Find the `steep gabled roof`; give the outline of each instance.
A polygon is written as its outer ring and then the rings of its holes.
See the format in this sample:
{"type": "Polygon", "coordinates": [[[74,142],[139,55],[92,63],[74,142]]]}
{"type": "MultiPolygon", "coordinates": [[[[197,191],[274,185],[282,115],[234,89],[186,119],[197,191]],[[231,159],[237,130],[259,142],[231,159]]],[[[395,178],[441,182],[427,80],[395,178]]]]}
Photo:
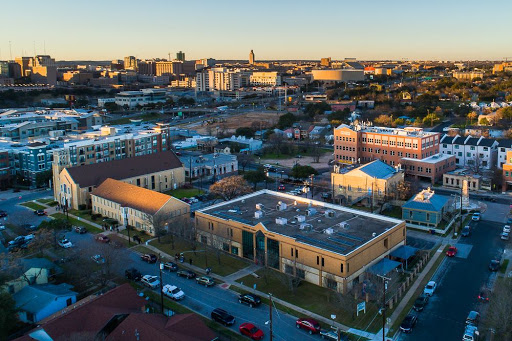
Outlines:
{"type": "Polygon", "coordinates": [[[171,151],[163,151],[165,152],[154,153],[146,155],[92,164],[67,168],[66,169],[74,181],[81,187],[97,186],[103,181],[108,178],[120,180],[167,170],[182,167],[182,164],[178,157],[171,151]]]}

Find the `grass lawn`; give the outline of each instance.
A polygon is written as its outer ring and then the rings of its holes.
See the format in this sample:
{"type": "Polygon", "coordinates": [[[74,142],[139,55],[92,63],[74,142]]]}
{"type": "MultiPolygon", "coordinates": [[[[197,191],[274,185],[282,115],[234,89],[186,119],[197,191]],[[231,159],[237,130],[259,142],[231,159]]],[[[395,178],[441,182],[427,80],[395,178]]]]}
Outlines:
{"type": "Polygon", "coordinates": [[[369,207],[363,206],[354,205],[350,206],[350,208],[363,211],[370,212],[371,208],[369,207]]]}
{"type": "Polygon", "coordinates": [[[71,217],[67,218],[65,214],[61,213],[55,213],[50,216],[59,219],[68,219],[71,224],[75,226],[81,226],[85,227],[88,231],[89,232],[94,234],[102,232],[102,230],[82,220],[79,220],[75,218],[71,217]]]}
{"type": "MultiPolygon", "coordinates": [[[[389,336],[395,335],[399,331],[399,327],[405,317],[411,310],[417,297],[423,292],[425,286],[431,279],[437,269],[445,257],[445,254],[449,246],[447,245],[443,250],[440,256],[435,262],[432,267],[423,279],[418,287],[412,296],[407,304],[399,315],[397,319],[393,324],[387,334],[389,336]]],[[[433,253],[434,253],[438,250],[434,248],[433,253]]],[[[406,295],[408,291],[403,294],[406,295]]]]}
{"type": "MultiPolygon", "coordinates": [[[[130,237],[132,245],[138,243],[133,240],[133,236],[138,235],[141,240],[141,244],[152,238],[154,238],[140,231],[135,230],[132,228],[130,228],[130,237]]],[[[118,232],[123,235],[128,236],[128,231],[125,229],[121,230],[118,232]]]]}
{"type": "Polygon", "coordinates": [[[48,206],[50,206],[52,207],[57,205],[58,203],[58,202],[53,200],[53,198],[41,198],[43,199],[39,199],[35,200],[37,201],[48,206]]]}
{"type": "MultiPolygon", "coordinates": [[[[347,304],[342,304],[336,297],[337,294],[333,291],[304,281],[292,292],[286,283],[286,275],[270,269],[261,269],[256,272],[261,278],[257,278],[251,275],[239,279],[238,282],[242,283],[247,286],[252,287],[256,284],[256,290],[263,292],[270,292],[276,297],[290,303],[330,319],[330,314],[335,314],[337,322],[363,329],[368,326],[378,310],[377,306],[371,302],[367,304],[367,313],[356,317],[355,311],[355,307],[347,307],[347,304]]],[[[375,332],[379,330],[379,324],[373,325],[367,330],[370,332],[375,332]]]]}
{"type": "MultiPolygon", "coordinates": [[[[245,341],[249,339],[232,330],[225,327],[220,324],[215,322],[212,320],[201,315],[199,315],[203,320],[208,327],[212,330],[219,336],[219,340],[245,341]]],[[[177,302],[170,299],[164,296],[164,306],[169,309],[179,314],[195,313],[195,312],[185,307],[177,302]]],[[[146,297],[149,297],[151,301],[156,302],[158,305],[160,301],[160,296],[156,293],[152,291],[145,289],[143,291],[146,297]]],[[[142,286],[134,285],[136,289],[140,290],[142,286]]]]}
{"type": "Polygon", "coordinates": [[[393,206],[393,208],[392,209],[388,209],[382,212],[382,214],[387,216],[399,219],[402,219],[402,211],[401,207],[397,206],[393,206]]]}
{"type": "Polygon", "coordinates": [[[25,202],[20,204],[20,205],[27,207],[33,210],[44,210],[46,207],[36,203],[32,202],[25,202]]]}
{"type": "Polygon", "coordinates": [[[133,251],[134,250],[142,254],[153,254],[154,252],[154,251],[142,245],[138,245],[134,247],[133,246],[133,251]]]}
{"type": "Polygon", "coordinates": [[[509,263],[509,259],[505,259],[501,265],[499,271],[500,273],[505,274],[507,268],[509,263]]]}
{"type": "Polygon", "coordinates": [[[191,197],[195,197],[193,196],[204,194],[204,191],[196,188],[186,189],[182,188],[184,189],[177,189],[164,192],[164,194],[170,195],[179,199],[183,198],[184,197],[188,198],[191,197]]]}
{"type": "Polygon", "coordinates": [[[171,236],[166,236],[161,238],[161,244],[155,239],[150,244],[155,247],[172,256],[177,253],[184,252],[185,261],[188,263],[190,258],[192,259],[192,264],[204,269],[207,267],[211,268],[213,273],[222,276],[226,276],[250,265],[250,263],[237,257],[228,255],[220,250],[216,251],[206,247],[202,244],[197,244],[196,251],[194,254],[193,250],[193,246],[191,242],[174,236],[174,248],[172,248],[171,242],[171,236]]]}
{"type": "MultiPolygon", "coordinates": [[[[69,213],[79,217],[83,219],[87,220],[90,222],[94,222],[94,221],[91,216],[91,210],[82,210],[84,211],[71,209],[70,208],[69,213]]],[[[101,219],[99,219],[97,223],[101,224],[101,219]]]]}

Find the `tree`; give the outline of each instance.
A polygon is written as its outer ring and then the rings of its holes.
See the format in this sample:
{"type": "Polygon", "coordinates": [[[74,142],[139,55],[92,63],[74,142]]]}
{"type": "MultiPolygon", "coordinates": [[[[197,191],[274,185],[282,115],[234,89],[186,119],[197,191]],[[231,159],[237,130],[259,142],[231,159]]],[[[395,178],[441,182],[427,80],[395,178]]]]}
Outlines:
{"type": "Polygon", "coordinates": [[[477,113],[473,111],[474,112],[470,112],[467,116],[467,117],[470,121],[470,124],[473,124],[473,121],[477,119],[478,118],[478,114],[477,113]]]}
{"type": "Polygon", "coordinates": [[[431,128],[432,127],[437,124],[441,121],[440,117],[435,113],[429,113],[428,115],[423,118],[423,124],[430,124],[431,128]]]}
{"type": "Polygon", "coordinates": [[[510,340],[512,337],[512,321],[509,316],[512,316],[512,278],[502,278],[502,280],[496,281],[494,290],[490,298],[489,305],[484,321],[484,325],[488,328],[493,328],[495,331],[495,340],[510,340]]]}
{"type": "Polygon", "coordinates": [[[11,334],[13,330],[16,326],[18,321],[17,317],[17,313],[16,304],[11,294],[7,292],[0,292],[0,339],[7,340],[9,335],[11,334]]]}
{"type": "Polygon", "coordinates": [[[397,198],[400,200],[406,200],[410,198],[412,194],[411,186],[409,182],[403,181],[397,184],[395,193],[396,193],[397,198]]]}
{"type": "Polygon", "coordinates": [[[49,180],[52,179],[53,174],[51,170],[47,170],[47,171],[40,172],[36,174],[36,178],[35,183],[36,181],[36,187],[40,188],[43,187],[48,187],[49,185],[49,180]]]}
{"type": "Polygon", "coordinates": [[[387,126],[391,126],[392,122],[391,116],[383,114],[381,115],[379,115],[374,121],[376,125],[387,126]]]}
{"type": "Polygon", "coordinates": [[[489,120],[485,117],[484,117],[480,119],[479,124],[482,125],[486,125],[486,126],[490,125],[490,124],[489,120]]]}
{"type": "Polygon", "coordinates": [[[325,102],[318,102],[320,103],[316,103],[308,104],[305,108],[305,113],[311,118],[312,118],[318,115],[322,115],[326,112],[324,111],[329,111],[331,110],[331,106],[325,102]]]}
{"type": "Polygon", "coordinates": [[[253,157],[251,155],[247,154],[241,154],[237,156],[238,164],[242,169],[245,173],[245,168],[253,159],[253,157]]]}
{"type": "Polygon", "coordinates": [[[251,189],[247,182],[243,177],[237,175],[224,178],[218,181],[209,187],[209,191],[214,194],[220,196],[225,200],[230,200],[234,198],[251,192],[251,189]]]}
{"type": "Polygon", "coordinates": [[[288,128],[292,126],[297,120],[296,116],[293,114],[288,112],[288,113],[285,114],[279,117],[278,124],[277,123],[278,128],[282,130],[288,128]]]}
{"type": "Polygon", "coordinates": [[[284,135],[279,133],[275,133],[271,135],[270,135],[267,141],[272,151],[278,155],[282,154],[283,144],[285,143],[284,139],[284,135]]]}
{"type": "Polygon", "coordinates": [[[298,164],[292,168],[291,176],[298,179],[304,179],[310,176],[311,175],[316,175],[318,174],[317,170],[312,167],[308,165],[303,166],[298,164]]]}
{"type": "Polygon", "coordinates": [[[244,174],[244,179],[253,184],[253,189],[256,190],[256,187],[258,183],[266,180],[267,176],[263,167],[259,167],[257,170],[253,170],[249,171],[244,174]]]}
{"type": "Polygon", "coordinates": [[[238,136],[245,136],[246,138],[250,138],[254,137],[254,133],[252,129],[248,127],[240,127],[236,129],[235,134],[238,136]]]}

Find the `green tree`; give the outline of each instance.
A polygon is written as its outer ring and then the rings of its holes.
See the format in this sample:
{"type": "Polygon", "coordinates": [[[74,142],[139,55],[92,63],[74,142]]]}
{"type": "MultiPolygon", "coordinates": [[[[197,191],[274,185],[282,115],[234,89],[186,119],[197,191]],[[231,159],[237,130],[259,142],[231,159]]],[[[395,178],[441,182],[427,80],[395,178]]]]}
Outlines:
{"type": "Polygon", "coordinates": [[[311,118],[315,117],[315,116],[324,114],[326,110],[327,111],[331,110],[331,106],[325,102],[320,102],[318,103],[308,104],[305,109],[305,113],[311,118]]]}
{"type": "Polygon", "coordinates": [[[118,111],[120,108],[120,106],[114,102],[108,102],[104,104],[104,107],[107,111],[112,112],[118,111]]]}
{"type": "Polygon", "coordinates": [[[254,131],[249,127],[241,127],[237,128],[235,133],[238,137],[240,135],[242,136],[246,136],[244,137],[250,138],[254,137],[254,131]]]}
{"type": "Polygon", "coordinates": [[[437,124],[441,121],[440,117],[438,117],[435,113],[431,113],[429,114],[423,118],[423,124],[426,125],[428,124],[432,127],[437,124]]]}
{"type": "Polygon", "coordinates": [[[244,175],[244,179],[248,181],[249,183],[253,184],[253,189],[255,190],[258,183],[259,183],[266,180],[267,176],[265,171],[263,167],[260,167],[256,170],[247,171],[244,175]]]}
{"type": "Polygon", "coordinates": [[[43,187],[47,187],[49,186],[49,182],[53,175],[51,170],[46,170],[48,171],[41,172],[36,174],[36,180],[35,178],[36,186],[36,187],[40,188],[43,187]]]}
{"type": "Polygon", "coordinates": [[[7,340],[9,335],[12,333],[18,321],[17,316],[17,312],[14,299],[8,292],[0,292],[0,340],[7,340]]]}
{"type": "Polygon", "coordinates": [[[297,120],[296,116],[293,114],[288,112],[288,113],[285,114],[279,117],[278,124],[277,124],[279,129],[283,130],[284,129],[291,127],[297,120]]]}
{"type": "Polygon", "coordinates": [[[392,122],[392,120],[390,116],[385,114],[381,114],[383,115],[379,115],[374,121],[376,125],[387,126],[391,126],[392,122]]]}
{"type": "Polygon", "coordinates": [[[479,124],[482,125],[486,125],[486,126],[490,125],[490,124],[489,120],[485,117],[484,117],[480,119],[479,124]]]}
{"type": "Polygon", "coordinates": [[[316,175],[318,174],[317,170],[312,167],[308,165],[300,165],[296,164],[292,169],[291,173],[292,177],[299,179],[304,179],[310,176],[311,175],[316,175]]]}

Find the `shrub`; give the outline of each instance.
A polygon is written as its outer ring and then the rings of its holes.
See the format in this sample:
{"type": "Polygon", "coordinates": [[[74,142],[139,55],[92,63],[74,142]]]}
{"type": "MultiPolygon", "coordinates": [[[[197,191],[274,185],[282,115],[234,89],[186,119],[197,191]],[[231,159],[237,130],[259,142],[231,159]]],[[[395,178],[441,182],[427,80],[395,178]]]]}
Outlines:
{"type": "Polygon", "coordinates": [[[85,204],[81,204],[79,205],[78,206],[78,210],[82,211],[87,209],[87,206],[85,204]]]}

